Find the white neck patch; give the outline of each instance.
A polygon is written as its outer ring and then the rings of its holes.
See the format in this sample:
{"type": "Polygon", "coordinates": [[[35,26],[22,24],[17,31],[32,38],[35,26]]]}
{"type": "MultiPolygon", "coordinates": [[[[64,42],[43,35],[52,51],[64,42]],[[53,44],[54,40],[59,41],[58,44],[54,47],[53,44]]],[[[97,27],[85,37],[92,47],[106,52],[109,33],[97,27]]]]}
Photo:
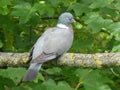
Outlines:
{"type": "Polygon", "coordinates": [[[69,29],[68,28],[66,25],[62,24],[57,24],[57,27],[65,29],[69,29]]]}

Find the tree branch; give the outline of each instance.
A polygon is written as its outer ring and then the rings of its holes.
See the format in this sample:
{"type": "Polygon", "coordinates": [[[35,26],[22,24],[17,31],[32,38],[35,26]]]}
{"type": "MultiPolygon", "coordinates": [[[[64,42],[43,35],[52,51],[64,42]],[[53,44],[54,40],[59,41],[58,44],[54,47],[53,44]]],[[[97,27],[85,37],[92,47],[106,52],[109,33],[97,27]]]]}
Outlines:
{"type": "MultiPolygon", "coordinates": [[[[57,65],[66,65],[71,66],[82,67],[97,68],[111,67],[120,66],[120,53],[102,53],[92,54],[88,54],[72,53],[68,53],[66,54],[65,54],[57,60],[57,65]]],[[[29,53],[6,53],[0,52],[0,68],[11,66],[14,67],[19,66],[24,67],[29,65],[25,63],[29,60],[28,59],[29,53]]],[[[49,61],[47,64],[46,62],[47,66],[51,66],[54,62],[54,65],[56,65],[56,60],[51,60],[53,61],[49,61]]]]}

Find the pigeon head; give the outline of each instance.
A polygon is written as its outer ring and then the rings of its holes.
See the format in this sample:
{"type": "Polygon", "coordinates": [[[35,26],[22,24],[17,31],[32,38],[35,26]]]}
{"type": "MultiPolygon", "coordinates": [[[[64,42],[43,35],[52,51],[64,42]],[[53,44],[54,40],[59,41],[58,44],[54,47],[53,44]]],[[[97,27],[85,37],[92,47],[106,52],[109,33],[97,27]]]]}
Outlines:
{"type": "Polygon", "coordinates": [[[70,13],[66,12],[60,15],[58,20],[58,24],[63,24],[67,26],[68,26],[73,22],[75,22],[73,15],[70,13]]]}

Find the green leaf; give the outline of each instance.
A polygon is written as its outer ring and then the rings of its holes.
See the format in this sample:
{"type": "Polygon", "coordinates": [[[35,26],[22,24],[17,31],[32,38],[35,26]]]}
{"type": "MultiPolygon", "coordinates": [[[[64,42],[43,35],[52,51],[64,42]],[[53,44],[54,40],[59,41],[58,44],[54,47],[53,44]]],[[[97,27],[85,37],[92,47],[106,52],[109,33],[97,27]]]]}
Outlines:
{"type": "Polygon", "coordinates": [[[115,34],[120,33],[120,22],[118,22],[111,24],[109,27],[109,31],[112,32],[113,35],[117,35],[115,34]]]}
{"type": "Polygon", "coordinates": [[[11,14],[11,15],[15,16],[20,17],[20,19],[19,23],[22,24],[26,23],[28,21],[30,21],[28,20],[32,17],[33,13],[34,15],[35,13],[39,8],[40,5],[37,3],[35,3],[32,7],[30,3],[26,2],[16,5],[13,7],[14,9],[11,14]]]}
{"type": "Polygon", "coordinates": [[[0,7],[0,14],[5,15],[7,15],[9,11],[10,10],[6,7],[8,6],[3,6],[5,7],[0,7]]]}
{"type": "Polygon", "coordinates": [[[87,13],[85,17],[84,15],[82,18],[82,20],[84,20],[86,24],[90,23],[91,22],[95,19],[101,16],[99,14],[98,12],[89,12],[91,13],[87,13]]]}
{"type": "Polygon", "coordinates": [[[0,14],[5,15],[7,15],[9,11],[8,5],[11,5],[11,1],[13,0],[0,0],[0,14]]]}
{"type": "Polygon", "coordinates": [[[75,71],[76,76],[80,78],[84,76],[85,74],[89,72],[90,69],[82,69],[80,68],[75,71]]]}
{"type": "Polygon", "coordinates": [[[114,1],[112,0],[97,0],[93,2],[90,6],[90,8],[96,8],[105,7],[109,5],[114,1]]]}
{"type": "Polygon", "coordinates": [[[98,32],[102,29],[107,30],[108,29],[109,31],[109,27],[107,26],[110,26],[113,22],[113,20],[109,19],[104,19],[103,16],[102,18],[98,12],[91,12],[89,13],[85,16],[82,18],[88,26],[87,27],[88,30],[92,30],[94,32],[98,32]]]}
{"type": "Polygon", "coordinates": [[[0,41],[0,48],[4,47],[3,46],[3,44],[1,40],[0,41]]]}
{"type": "MultiPolygon", "coordinates": [[[[102,17],[107,17],[105,18],[110,17],[116,18],[117,13],[113,8],[109,7],[104,7],[100,9],[100,14],[105,15],[102,17]]],[[[111,20],[112,20],[112,19],[111,18],[111,20]]]]}
{"type": "Polygon", "coordinates": [[[55,9],[51,6],[50,5],[40,4],[39,6],[39,10],[38,11],[41,16],[46,17],[53,17],[55,13],[55,9]]]}
{"type": "Polygon", "coordinates": [[[74,90],[74,89],[70,87],[68,83],[64,81],[60,81],[62,82],[59,82],[55,90],[74,90]]]}
{"type": "Polygon", "coordinates": [[[71,4],[68,9],[69,10],[73,10],[75,12],[76,16],[79,16],[83,14],[84,13],[88,13],[90,10],[88,7],[83,4],[77,3],[73,3],[75,4],[71,4]]]}
{"type": "Polygon", "coordinates": [[[45,71],[49,74],[59,74],[61,72],[61,68],[57,67],[53,67],[53,68],[48,69],[45,71]]]}
{"type": "Polygon", "coordinates": [[[111,25],[113,21],[109,19],[104,19],[101,17],[97,17],[92,19],[91,20],[88,24],[87,30],[88,29],[95,31],[93,32],[98,32],[102,29],[105,29],[105,31],[108,27],[109,26],[111,25]]]}
{"type": "Polygon", "coordinates": [[[119,0],[116,4],[115,2],[115,6],[119,11],[120,9],[120,3],[119,0]]]}
{"type": "Polygon", "coordinates": [[[109,76],[104,76],[98,71],[100,70],[96,70],[92,71],[84,80],[83,83],[86,90],[113,90],[106,84],[104,83],[109,83],[112,81],[107,77],[109,76]]]}
{"type": "Polygon", "coordinates": [[[10,90],[29,90],[24,88],[25,87],[19,87],[21,86],[17,87],[14,87],[10,90]]]}
{"type": "Polygon", "coordinates": [[[76,29],[82,29],[83,25],[77,22],[75,24],[76,29]]]}
{"type": "Polygon", "coordinates": [[[50,7],[52,6],[48,6],[47,5],[46,10],[48,17],[53,17],[55,13],[54,8],[50,7]]]}
{"type": "Polygon", "coordinates": [[[109,87],[111,86],[105,85],[101,85],[98,90],[113,90],[109,87]]]}
{"type": "Polygon", "coordinates": [[[19,81],[23,76],[25,72],[25,68],[14,68],[10,67],[5,70],[3,69],[0,70],[0,75],[4,77],[9,78],[13,80],[18,80],[19,81]],[[14,74],[13,72],[14,70],[14,74]]]}
{"type": "Polygon", "coordinates": [[[73,83],[71,84],[78,82],[78,77],[76,77],[76,72],[75,74],[76,68],[70,67],[63,67],[62,70],[61,74],[62,78],[69,82],[69,83],[73,83]],[[74,77],[74,78],[73,79],[73,77],[74,77]]]}
{"type": "Polygon", "coordinates": [[[113,46],[112,51],[113,52],[120,52],[120,45],[115,45],[117,46],[113,46]]]}
{"type": "Polygon", "coordinates": [[[6,90],[5,87],[7,88],[11,88],[11,87],[15,86],[15,84],[11,79],[3,77],[0,75],[0,90],[6,90]]]}
{"type": "Polygon", "coordinates": [[[11,5],[11,1],[13,0],[0,0],[0,7],[4,6],[11,5]]]}
{"type": "Polygon", "coordinates": [[[36,89],[39,90],[37,89],[41,90],[56,90],[55,87],[56,89],[56,84],[54,80],[50,79],[42,83],[41,88],[36,89]]]}
{"type": "MultiPolygon", "coordinates": [[[[120,67],[114,67],[112,68],[114,72],[118,75],[120,75],[120,67]]],[[[112,70],[111,73],[113,73],[112,70]]]]}
{"type": "Polygon", "coordinates": [[[30,3],[24,2],[26,3],[23,3],[16,5],[13,7],[14,9],[11,14],[14,16],[20,17],[20,22],[19,20],[20,24],[22,24],[26,23],[29,19],[31,15],[31,11],[29,10],[31,10],[31,6],[30,3]]]}
{"type": "Polygon", "coordinates": [[[115,40],[120,41],[120,33],[119,35],[120,31],[120,22],[116,22],[116,23],[111,24],[108,28],[111,33],[111,35],[114,35],[115,36],[115,40]]]}
{"type": "Polygon", "coordinates": [[[38,73],[37,80],[40,80],[45,81],[45,80],[44,76],[40,73],[38,73]]]}
{"type": "Polygon", "coordinates": [[[57,8],[55,7],[58,7],[58,5],[60,2],[60,0],[47,0],[49,4],[50,3],[53,7],[57,8]]]}
{"type": "Polygon", "coordinates": [[[73,51],[77,53],[77,52],[80,53],[78,52],[87,53],[88,51],[88,54],[91,49],[91,47],[93,43],[94,39],[92,35],[89,31],[81,30],[76,30],[75,34],[75,38],[78,38],[74,40],[71,50],[73,53],[73,51]],[[78,35],[78,36],[77,37],[77,35],[78,35]]]}

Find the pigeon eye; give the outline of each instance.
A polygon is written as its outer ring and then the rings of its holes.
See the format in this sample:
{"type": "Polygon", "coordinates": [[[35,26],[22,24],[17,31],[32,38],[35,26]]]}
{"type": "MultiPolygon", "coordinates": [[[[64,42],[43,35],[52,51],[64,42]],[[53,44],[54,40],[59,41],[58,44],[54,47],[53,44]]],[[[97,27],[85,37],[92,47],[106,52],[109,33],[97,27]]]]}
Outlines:
{"type": "Polygon", "coordinates": [[[67,21],[68,20],[70,19],[66,17],[67,21]]]}
{"type": "Polygon", "coordinates": [[[70,21],[73,19],[69,18],[65,18],[70,21]]]}

